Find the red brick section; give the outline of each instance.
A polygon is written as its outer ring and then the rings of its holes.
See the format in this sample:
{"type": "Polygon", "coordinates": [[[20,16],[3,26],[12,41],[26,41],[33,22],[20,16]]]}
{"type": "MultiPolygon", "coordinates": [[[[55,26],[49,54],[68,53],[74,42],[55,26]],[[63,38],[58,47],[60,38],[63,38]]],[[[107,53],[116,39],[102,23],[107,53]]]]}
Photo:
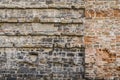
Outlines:
{"type": "Polygon", "coordinates": [[[93,10],[86,10],[85,12],[86,18],[93,18],[91,17],[100,18],[107,18],[107,17],[111,18],[115,18],[116,16],[116,18],[120,17],[120,10],[119,9],[115,9],[113,10],[99,10],[101,11],[93,10]]]}
{"type": "Polygon", "coordinates": [[[109,0],[111,1],[103,0],[86,0],[85,17],[86,15],[85,22],[85,37],[84,37],[86,48],[85,53],[86,51],[86,56],[85,60],[86,64],[86,78],[88,78],[92,80],[94,79],[107,80],[119,80],[120,78],[120,1],[116,0],[109,0]]]}

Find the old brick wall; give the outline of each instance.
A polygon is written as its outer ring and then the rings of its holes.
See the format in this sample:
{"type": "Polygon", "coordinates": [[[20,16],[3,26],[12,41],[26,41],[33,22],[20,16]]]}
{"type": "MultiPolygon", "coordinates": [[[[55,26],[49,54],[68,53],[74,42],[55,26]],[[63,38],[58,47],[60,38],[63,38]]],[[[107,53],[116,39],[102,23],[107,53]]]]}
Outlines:
{"type": "Polygon", "coordinates": [[[93,79],[110,80],[119,80],[120,78],[120,42],[120,0],[86,0],[86,6],[85,4],[86,9],[85,13],[86,17],[85,22],[85,39],[84,37],[86,48],[86,62],[86,77],[93,79]]]}
{"type": "Polygon", "coordinates": [[[84,62],[85,58],[84,43],[83,44],[84,27],[83,23],[84,17],[84,12],[85,14],[83,3],[85,3],[81,0],[75,1],[67,0],[0,0],[0,80],[80,80],[84,78],[84,67],[85,63],[84,62]]]}
{"type": "Polygon", "coordinates": [[[120,0],[0,0],[0,80],[83,80],[81,79],[90,80],[119,80],[120,78],[120,0]]]}

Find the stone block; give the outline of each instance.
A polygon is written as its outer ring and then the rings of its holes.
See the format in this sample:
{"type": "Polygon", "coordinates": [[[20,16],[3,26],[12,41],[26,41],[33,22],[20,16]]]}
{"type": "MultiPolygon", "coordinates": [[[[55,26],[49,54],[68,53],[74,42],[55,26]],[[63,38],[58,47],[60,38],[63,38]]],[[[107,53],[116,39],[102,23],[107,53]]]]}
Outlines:
{"type": "Polygon", "coordinates": [[[33,36],[38,35],[52,35],[50,36],[54,35],[73,36],[73,35],[76,36],[82,36],[84,32],[83,33],[84,26],[83,28],[83,24],[52,24],[54,23],[49,24],[33,23],[1,23],[0,26],[1,26],[0,29],[0,34],[1,36],[5,35],[7,36],[8,34],[8,36],[12,35],[10,36],[15,35],[20,35],[18,36],[23,35],[27,35],[25,36],[29,35],[33,36]]]}
{"type": "Polygon", "coordinates": [[[75,5],[79,5],[80,6],[75,8],[80,8],[84,6],[83,3],[84,3],[83,0],[75,0],[77,1],[67,0],[68,1],[64,0],[59,0],[61,1],[57,0],[28,0],[30,1],[22,0],[10,0],[12,1],[6,0],[7,1],[1,0],[0,3],[0,8],[24,8],[22,9],[27,8],[41,8],[39,9],[46,8],[59,8],[57,9],[62,8],[66,8],[70,9],[71,7],[71,5],[72,7],[74,2],[75,5]]]}
{"type": "Polygon", "coordinates": [[[60,21],[58,22],[57,23],[82,23],[81,19],[82,19],[84,14],[84,10],[81,9],[77,10],[73,10],[65,9],[61,10],[60,8],[60,10],[54,9],[46,9],[48,10],[44,9],[7,9],[9,10],[0,9],[1,10],[0,12],[0,16],[4,17],[5,18],[1,18],[0,21],[1,22],[34,22],[36,23],[40,22],[44,23],[45,22],[50,23],[54,23],[52,22],[56,23],[55,21],[56,20],[60,21]],[[76,22],[73,22],[73,20],[76,20],[76,22]],[[63,22],[64,19],[66,22],[63,22]],[[5,14],[2,14],[3,13],[5,14]]]}

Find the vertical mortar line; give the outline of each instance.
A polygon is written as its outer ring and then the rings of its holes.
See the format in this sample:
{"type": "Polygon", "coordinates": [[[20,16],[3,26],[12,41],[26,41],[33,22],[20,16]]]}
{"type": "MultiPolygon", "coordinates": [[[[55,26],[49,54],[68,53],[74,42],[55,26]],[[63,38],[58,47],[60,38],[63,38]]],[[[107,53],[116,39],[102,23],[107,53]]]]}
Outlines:
{"type": "Polygon", "coordinates": [[[85,63],[85,38],[84,40],[85,32],[85,15],[86,17],[85,12],[86,9],[84,7],[84,11],[83,16],[84,14],[83,19],[83,25],[82,23],[83,27],[83,41],[82,39],[83,43],[82,41],[83,45],[84,46],[80,46],[83,47],[84,51],[83,49],[83,64],[84,70],[83,75],[83,79],[85,79],[85,70],[86,72],[85,63]]]}

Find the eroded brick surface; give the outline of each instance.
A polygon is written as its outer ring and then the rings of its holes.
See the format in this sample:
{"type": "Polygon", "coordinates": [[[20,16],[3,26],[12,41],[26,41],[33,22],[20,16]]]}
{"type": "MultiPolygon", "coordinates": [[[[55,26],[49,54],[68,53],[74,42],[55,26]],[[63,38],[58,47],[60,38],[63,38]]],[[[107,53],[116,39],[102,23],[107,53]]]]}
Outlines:
{"type": "Polygon", "coordinates": [[[0,80],[80,80],[84,78],[85,69],[85,61],[84,63],[85,57],[84,42],[83,38],[84,32],[84,24],[83,26],[84,18],[84,12],[85,12],[83,7],[84,5],[82,0],[75,0],[77,1],[71,0],[26,0],[1,0],[0,3],[0,80]]]}
{"type": "Polygon", "coordinates": [[[86,17],[85,22],[85,34],[84,38],[86,47],[85,53],[86,51],[86,56],[85,60],[86,66],[86,74],[85,76],[92,80],[93,79],[110,80],[119,80],[120,78],[120,72],[119,68],[120,68],[119,62],[120,57],[119,59],[120,50],[119,43],[120,29],[119,25],[120,27],[120,11],[119,4],[120,6],[119,0],[96,0],[98,1],[90,0],[86,0],[86,9],[85,13],[86,17]]]}
{"type": "Polygon", "coordinates": [[[119,80],[120,78],[120,0],[0,0],[0,80],[84,80],[119,80]]]}

